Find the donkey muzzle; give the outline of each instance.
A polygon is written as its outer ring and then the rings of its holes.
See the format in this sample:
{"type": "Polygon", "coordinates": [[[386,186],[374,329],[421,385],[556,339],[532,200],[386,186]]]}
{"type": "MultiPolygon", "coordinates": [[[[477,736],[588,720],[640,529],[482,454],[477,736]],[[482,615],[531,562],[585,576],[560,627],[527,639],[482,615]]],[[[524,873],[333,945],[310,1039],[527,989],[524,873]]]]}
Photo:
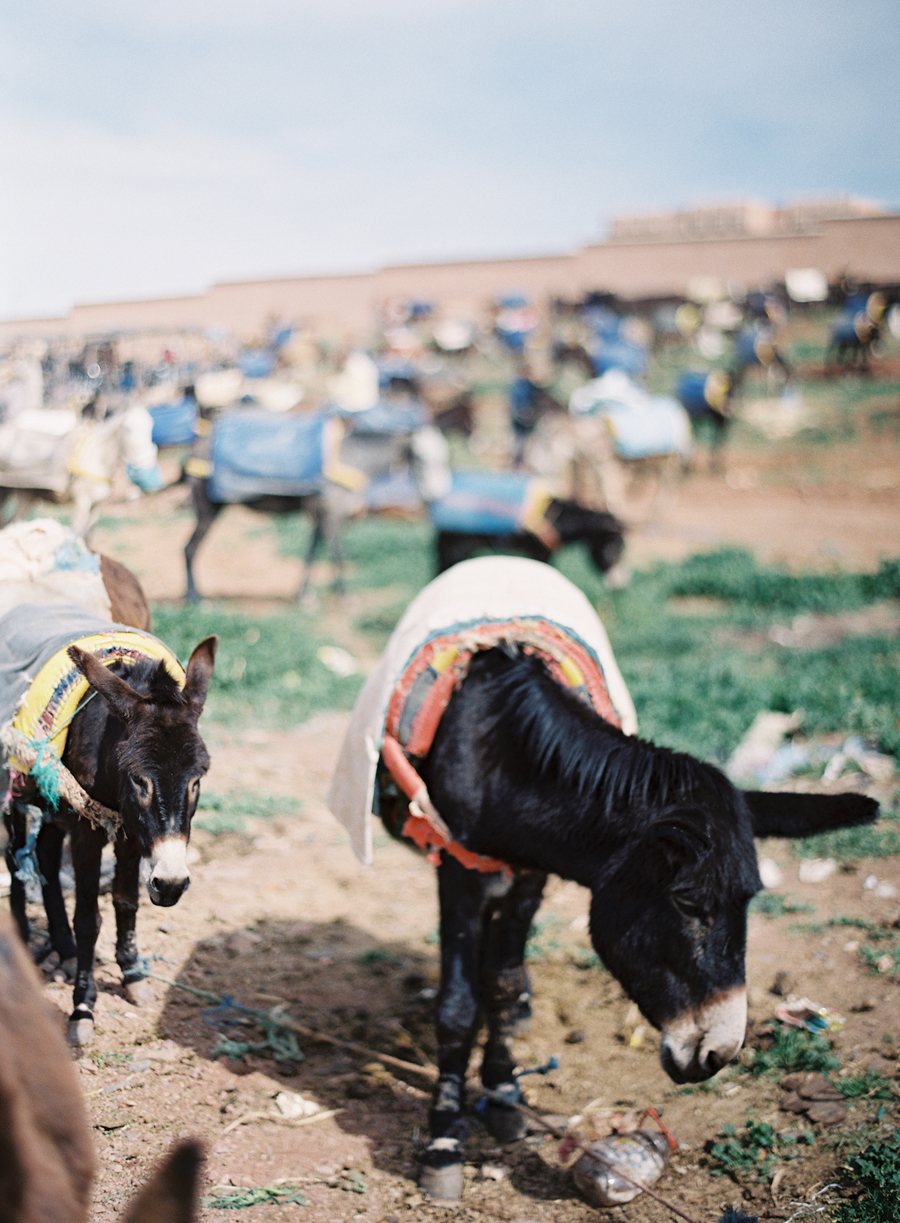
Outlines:
{"type": "Polygon", "coordinates": [[[663,1026],[660,1060],[664,1070],[677,1083],[698,1082],[708,1079],[737,1057],[742,1046],[746,1028],[747,1011],[746,988],[742,985],[723,992],[703,1005],[682,1014],[663,1026]]]}
{"type": "Polygon", "coordinates": [[[147,890],[151,902],[162,907],[170,907],[177,903],[190,884],[190,874],[186,861],[186,840],[181,837],[169,837],[155,843],[149,858],[149,868],[146,879],[147,890]]]}

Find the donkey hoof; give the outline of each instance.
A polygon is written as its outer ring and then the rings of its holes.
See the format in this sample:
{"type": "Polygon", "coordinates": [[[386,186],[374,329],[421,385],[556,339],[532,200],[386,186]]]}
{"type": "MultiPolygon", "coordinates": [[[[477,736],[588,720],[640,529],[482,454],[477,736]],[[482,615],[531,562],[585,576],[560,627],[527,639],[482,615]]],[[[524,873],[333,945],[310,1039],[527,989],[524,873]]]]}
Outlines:
{"type": "Polygon", "coordinates": [[[454,1163],[441,1167],[433,1167],[427,1164],[422,1165],[419,1180],[419,1186],[422,1192],[429,1198],[440,1201],[457,1201],[461,1198],[463,1190],[463,1163],[454,1163]]]}
{"type": "Polygon", "coordinates": [[[523,1114],[514,1107],[489,1101],[484,1114],[484,1122],[491,1135],[502,1145],[510,1144],[518,1141],[524,1137],[527,1131],[527,1123],[523,1114]]]}
{"type": "Polygon", "coordinates": [[[94,1039],[94,1021],[92,1017],[83,1015],[75,1015],[68,1021],[67,1034],[68,1043],[75,1047],[82,1047],[92,1044],[94,1039]]]}
{"type": "Polygon", "coordinates": [[[152,1003],[154,995],[152,986],[148,979],[142,977],[124,984],[124,993],[127,1000],[136,1007],[145,1007],[152,1003]]]}

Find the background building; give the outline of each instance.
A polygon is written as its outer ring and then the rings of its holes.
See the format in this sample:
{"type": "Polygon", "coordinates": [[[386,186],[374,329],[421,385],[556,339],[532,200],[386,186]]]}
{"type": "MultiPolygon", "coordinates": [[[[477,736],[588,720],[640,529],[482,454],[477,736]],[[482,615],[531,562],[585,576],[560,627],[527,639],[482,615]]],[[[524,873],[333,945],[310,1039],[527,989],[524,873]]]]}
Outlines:
{"type": "Polygon", "coordinates": [[[347,340],[365,338],[384,303],[394,300],[428,301],[442,316],[480,320],[498,296],[517,292],[539,305],[556,298],[575,302],[590,292],[608,292],[630,301],[740,294],[783,284],[791,269],[818,269],[833,287],[847,281],[876,285],[900,285],[900,217],[869,201],[843,197],[775,207],[754,200],[700,207],[685,211],[613,219],[608,240],[556,255],[390,266],[366,272],[217,283],[196,296],[76,305],[65,317],[0,322],[0,343],[24,337],[71,337],[128,332],[219,331],[243,338],[259,334],[272,318],[347,340]]]}

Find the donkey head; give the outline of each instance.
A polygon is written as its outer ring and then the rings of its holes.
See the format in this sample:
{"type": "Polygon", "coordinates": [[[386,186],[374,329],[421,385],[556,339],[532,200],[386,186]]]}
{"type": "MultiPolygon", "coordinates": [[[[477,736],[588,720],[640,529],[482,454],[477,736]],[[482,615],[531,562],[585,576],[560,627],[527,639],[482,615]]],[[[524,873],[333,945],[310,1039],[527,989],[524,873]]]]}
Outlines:
{"type": "Polygon", "coordinates": [[[650,1022],[662,1031],[661,1064],[673,1080],[680,1083],[707,1079],[738,1055],[743,1042],[747,1012],[745,978],[746,914],[749,901],[760,886],[753,836],[806,836],[829,828],[871,822],[879,809],[873,800],[857,795],[742,794],[714,769],[704,769],[704,781],[682,805],[657,813],[639,842],[614,857],[600,886],[594,887],[590,921],[592,938],[599,954],[650,1022]]]}
{"type": "Polygon", "coordinates": [[[209,768],[209,756],[197,727],[212,676],[217,638],[211,637],[198,644],[188,662],[183,690],[171,677],[162,662],[139,662],[131,669],[128,682],[76,645],[67,652],[93,688],[103,697],[110,714],[119,724],[114,750],[97,759],[96,788],[109,792],[109,804],[118,807],[128,836],[134,836],[149,867],[147,886],[152,903],[163,906],[174,905],[190,883],[186,852],[192,818],[198,803],[201,778],[209,768]]]}

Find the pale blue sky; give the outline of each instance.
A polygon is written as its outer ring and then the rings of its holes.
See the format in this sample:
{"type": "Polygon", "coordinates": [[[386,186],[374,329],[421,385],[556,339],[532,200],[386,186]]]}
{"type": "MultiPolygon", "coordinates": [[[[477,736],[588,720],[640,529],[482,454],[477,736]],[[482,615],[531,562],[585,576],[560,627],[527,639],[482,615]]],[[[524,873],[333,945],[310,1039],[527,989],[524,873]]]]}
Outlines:
{"type": "Polygon", "coordinates": [[[612,215],[752,197],[778,202],[849,192],[900,207],[900,136],[896,122],[900,29],[896,0],[695,0],[691,5],[639,0],[289,0],[0,0],[0,318],[63,312],[75,302],[196,293],[215,281],[369,268],[388,263],[561,251],[601,238],[612,215]]]}

